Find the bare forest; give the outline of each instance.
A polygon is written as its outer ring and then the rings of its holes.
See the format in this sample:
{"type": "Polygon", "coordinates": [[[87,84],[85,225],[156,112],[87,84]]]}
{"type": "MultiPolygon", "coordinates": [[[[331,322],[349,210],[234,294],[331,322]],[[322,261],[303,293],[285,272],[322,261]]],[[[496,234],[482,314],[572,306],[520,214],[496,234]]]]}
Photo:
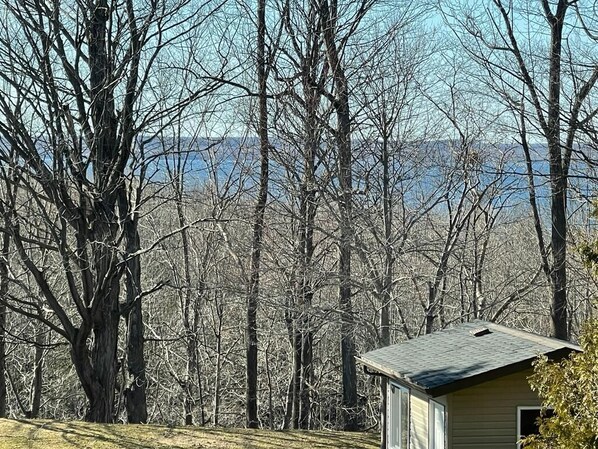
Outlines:
{"type": "Polygon", "coordinates": [[[353,358],[360,353],[478,318],[575,341],[582,323],[594,313],[598,286],[579,256],[578,246],[597,237],[592,203],[598,174],[598,13],[595,3],[582,0],[442,0],[436,1],[317,0],[0,0],[0,417],[273,428],[366,430],[380,427],[381,380],[364,374],[353,358]]]}

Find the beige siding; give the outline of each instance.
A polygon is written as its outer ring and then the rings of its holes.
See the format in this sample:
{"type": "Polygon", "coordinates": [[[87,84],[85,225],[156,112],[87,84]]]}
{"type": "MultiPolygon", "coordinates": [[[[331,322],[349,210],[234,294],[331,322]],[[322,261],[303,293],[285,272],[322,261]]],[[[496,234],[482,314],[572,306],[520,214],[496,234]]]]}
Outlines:
{"type": "Polygon", "coordinates": [[[428,396],[424,394],[412,389],[410,396],[411,418],[410,427],[411,449],[428,449],[428,396]]]}
{"type": "Polygon", "coordinates": [[[448,396],[449,449],[515,449],[517,437],[517,407],[541,405],[537,396],[530,388],[526,378],[533,372],[528,370],[523,372],[507,376],[453,393],[448,396]]]}

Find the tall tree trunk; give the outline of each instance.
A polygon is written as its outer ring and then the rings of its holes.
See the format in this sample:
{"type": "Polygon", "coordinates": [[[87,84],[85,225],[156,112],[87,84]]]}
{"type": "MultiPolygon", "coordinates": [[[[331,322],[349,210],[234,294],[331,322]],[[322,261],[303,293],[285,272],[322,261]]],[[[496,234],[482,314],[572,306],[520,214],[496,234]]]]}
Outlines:
{"type": "Polygon", "coordinates": [[[118,308],[114,301],[108,301],[103,306],[101,311],[102,321],[98,320],[98,326],[91,331],[93,343],[91,348],[86,347],[90,333],[89,329],[83,332],[79,329],[77,339],[71,348],[71,358],[89,402],[85,420],[90,422],[111,423],[114,418],[114,403],[117,367],[116,356],[119,316],[118,308]]]}
{"type": "Polygon", "coordinates": [[[300,400],[300,412],[298,424],[298,428],[307,430],[311,427],[310,423],[311,409],[311,391],[313,383],[313,333],[311,330],[311,323],[308,315],[302,322],[304,330],[302,335],[301,356],[301,377],[300,400]]]}
{"type": "Polygon", "coordinates": [[[116,385],[117,365],[117,349],[120,315],[120,275],[118,271],[119,260],[115,242],[118,234],[118,221],[115,211],[116,198],[106,194],[92,210],[104,212],[101,216],[94,215],[88,239],[93,242],[91,249],[92,256],[89,276],[95,275],[99,282],[94,289],[85,292],[91,296],[85,298],[85,303],[89,305],[89,314],[73,332],[70,338],[71,348],[71,358],[89,402],[89,406],[85,419],[92,422],[112,422],[114,418],[114,405],[116,385]]]}
{"type": "Polygon", "coordinates": [[[560,101],[561,81],[561,71],[562,35],[566,11],[570,2],[566,0],[559,0],[555,16],[549,12],[548,2],[544,0],[546,11],[551,28],[551,44],[550,55],[548,113],[547,134],[549,157],[551,189],[552,243],[553,265],[551,274],[553,290],[553,296],[551,306],[552,330],[552,336],[564,340],[569,340],[569,335],[567,313],[566,245],[567,241],[567,223],[566,212],[567,180],[564,167],[565,162],[562,157],[562,152],[560,123],[561,107],[560,101]]]}
{"type": "Polygon", "coordinates": [[[293,399],[294,377],[295,376],[291,375],[289,380],[286,394],[285,409],[285,413],[283,419],[282,429],[285,430],[289,429],[291,425],[292,419],[293,399]]]}
{"type": "MultiPolygon", "coordinates": [[[[112,287],[106,293],[97,318],[94,323],[92,351],[91,355],[93,374],[96,381],[92,383],[93,393],[90,399],[90,409],[86,419],[95,422],[112,422],[114,415],[114,403],[116,386],[118,330],[120,318],[120,314],[118,301],[120,288],[118,279],[115,275],[111,281],[112,287]]],[[[116,259],[109,263],[116,267],[116,259]]],[[[99,273],[107,271],[101,269],[99,273]]],[[[96,299],[101,300],[99,294],[96,299]]]]}
{"type": "MultiPolygon", "coordinates": [[[[183,305],[183,324],[186,335],[186,351],[187,359],[185,376],[184,400],[183,400],[185,419],[185,425],[193,425],[196,397],[198,394],[200,396],[199,400],[202,411],[202,424],[204,424],[201,394],[201,389],[196,390],[196,375],[197,377],[197,386],[201,384],[199,365],[197,356],[198,346],[197,326],[199,318],[199,308],[197,302],[193,300],[191,280],[190,242],[182,203],[183,197],[183,184],[180,178],[182,174],[179,167],[176,183],[177,195],[177,202],[176,206],[179,226],[182,230],[181,235],[183,254],[183,263],[185,284],[183,287],[182,299],[183,305]]],[[[201,294],[204,287],[202,283],[199,288],[201,294]]]]}
{"type": "MultiPolygon", "coordinates": [[[[390,345],[390,304],[391,298],[394,257],[392,242],[392,200],[390,190],[390,167],[389,140],[388,136],[383,136],[381,159],[383,170],[383,219],[385,240],[384,249],[385,254],[384,267],[384,271],[382,277],[382,291],[378,293],[382,301],[379,320],[380,341],[379,344],[381,348],[390,345]]],[[[380,383],[380,426],[381,432],[380,449],[386,449],[387,444],[386,440],[387,434],[387,418],[386,414],[387,404],[387,379],[382,377],[380,383]]]]}
{"type": "Polygon", "coordinates": [[[308,428],[310,401],[310,383],[312,356],[312,344],[313,340],[310,327],[310,310],[313,296],[311,284],[310,266],[313,253],[313,220],[310,215],[315,200],[313,192],[313,161],[310,156],[313,152],[308,144],[305,165],[305,179],[302,186],[299,200],[300,205],[296,255],[299,267],[295,282],[294,295],[297,299],[294,303],[291,322],[292,330],[293,364],[292,425],[295,429],[308,428]]]}
{"type": "Polygon", "coordinates": [[[32,386],[31,403],[29,418],[34,419],[38,418],[40,412],[43,383],[43,375],[44,349],[45,340],[42,325],[41,323],[36,323],[34,366],[34,373],[32,386]]]}
{"type": "Polygon", "coordinates": [[[294,427],[293,417],[297,406],[295,401],[296,397],[295,387],[297,383],[296,355],[297,351],[296,344],[296,313],[293,293],[289,292],[287,296],[287,302],[285,310],[285,322],[288,340],[292,351],[292,364],[291,373],[286,393],[285,411],[282,428],[285,430],[294,427]]]}
{"type": "MultiPolygon", "coordinates": [[[[529,98],[533,106],[539,125],[546,140],[548,151],[551,198],[551,239],[552,263],[548,266],[546,249],[543,245],[542,229],[539,225],[537,213],[533,210],[543,269],[549,280],[552,289],[551,308],[551,332],[553,337],[568,341],[569,333],[567,303],[567,275],[566,271],[567,241],[567,220],[566,216],[568,181],[568,169],[572,150],[573,138],[579,126],[578,115],[583,102],[597,80],[598,71],[584,83],[577,85],[573,103],[568,120],[569,129],[565,145],[561,141],[561,115],[563,111],[561,103],[563,29],[569,7],[576,3],[565,0],[552,1],[541,0],[544,17],[550,28],[551,41],[549,53],[548,92],[542,92],[544,84],[536,84],[531,75],[532,71],[526,64],[513,28],[511,10],[503,5],[501,1],[495,1],[495,5],[499,10],[506,29],[505,37],[510,44],[510,50],[517,62],[522,81],[529,94],[525,94],[524,99],[529,98]],[[548,101],[546,106],[541,102],[545,97],[548,101]]],[[[523,125],[520,130],[526,159],[531,202],[534,210],[533,174],[530,170],[530,156],[526,144],[525,130],[523,125]]],[[[520,110],[522,123],[525,122],[524,107],[520,110]]]]}
{"type": "Polygon", "coordinates": [[[302,330],[300,327],[300,313],[294,312],[295,319],[293,321],[293,333],[292,337],[293,357],[292,393],[292,404],[291,425],[293,429],[299,429],[300,410],[301,388],[302,356],[302,330]]]}
{"type": "MultiPolygon", "coordinates": [[[[186,345],[187,359],[185,379],[184,403],[185,425],[194,425],[194,417],[196,397],[201,394],[200,390],[196,392],[195,381],[195,375],[199,373],[199,368],[197,358],[197,338],[196,336],[197,330],[193,330],[193,335],[189,335],[186,345]]],[[[204,424],[203,419],[202,419],[200,424],[204,424]]]]}
{"type": "Polygon", "coordinates": [[[247,363],[246,370],[246,416],[248,428],[259,428],[257,394],[258,372],[258,353],[257,314],[259,294],[261,252],[265,212],[268,193],[269,169],[269,145],[267,107],[267,75],[265,55],[266,19],[265,11],[266,7],[265,0],[258,0],[257,9],[257,51],[256,58],[257,70],[259,114],[258,129],[260,144],[260,186],[254,216],[249,288],[247,301],[246,356],[247,363]]]}
{"type": "Polygon", "coordinates": [[[131,211],[130,201],[127,197],[127,193],[123,185],[119,193],[119,208],[124,229],[126,251],[125,270],[125,277],[126,295],[124,315],[127,328],[127,358],[128,384],[125,390],[125,401],[127,413],[127,422],[134,424],[147,423],[146,374],[146,365],[144,353],[144,327],[142,310],[141,261],[138,253],[141,247],[137,224],[138,220],[135,212],[131,211]]]}
{"type": "Polygon", "coordinates": [[[434,322],[437,315],[436,314],[438,286],[440,280],[437,275],[435,282],[429,281],[428,284],[428,295],[427,302],[425,310],[425,334],[431,334],[434,330],[434,322]]]}
{"type": "MultiPolygon", "coordinates": [[[[134,201],[128,196],[126,183],[122,179],[125,165],[121,165],[117,172],[119,184],[118,198],[125,243],[125,258],[126,310],[124,314],[127,327],[127,365],[129,385],[125,389],[125,398],[128,423],[147,423],[146,364],[144,350],[144,326],[142,309],[141,264],[139,252],[141,246],[138,230],[138,212],[136,208],[139,204],[141,193],[137,194],[134,205],[130,204],[134,201]]],[[[114,154],[117,140],[113,135],[110,161],[113,165],[115,160],[127,161],[131,153],[135,138],[132,113],[134,106],[138,81],[139,61],[141,52],[140,45],[141,32],[137,27],[133,0],[126,0],[122,7],[126,14],[130,36],[131,65],[128,69],[128,79],[122,118],[121,129],[123,136],[120,150],[121,154],[114,154]],[[117,160],[114,156],[120,156],[117,160]]],[[[103,80],[105,90],[110,93],[109,101],[101,104],[114,114],[114,103],[112,90],[107,83],[112,82],[113,68],[107,65],[106,69],[111,69],[103,80]]],[[[137,180],[142,186],[145,176],[145,168],[143,165],[137,180]]],[[[103,23],[105,30],[111,30],[111,22],[103,23]]],[[[112,6],[104,5],[107,11],[112,6]]]]}
{"type": "Polygon", "coordinates": [[[305,126],[306,143],[304,169],[304,184],[302,188],[301,209],[300,252],[301,274],[300,296],[301,314],[300,324],[301,334],[301,362],[300,413],[298,427],[302,429],[310,429],[310,423],[313,377],[313,341],[312,318],[312,307],[314,292],[314,282],[312,278],[313,267],[315,218],[317,211],[317,203],[318,199],[316,177],[316,156],[320,142],[317,120],[318,109],[320,102],[320,94],[311,87],[311,73],[306,73],[304,77],[304,92],[306,99],[307,111],[307,118],[305,126]]]}
{"type": "MultiPolygon", "coordinates": [[[[352,307],[351,278],[351,251],[353,239],[352,218],[352,170],[351,125],[348,84],[335,39],[336,18],[331,15],[330,7],[327,0],[323,0],[320,4],[321,24],[328,59],[333,75],[334,86],[336,90],[334,104],[337,120],[336,136],[338,165],[338,176],[340,191],[338,203],[340,219],[339,260],[339,303],[341,314],[341,347],[343,390],[343,418],[345,430],[353,431],[359,428],[357,396],[357,381],[355,357],[355,320],[352,307]]],[[[335,13],[337,8],[332,8],[335,13]]]]}
{"type": "MultiPolygon", "coordinates": [[[[111,176],[115,168],[115,152],[118,148],[117,129],[113,89],[111,88],[113,67],[108,54],[108,37],[110,10],[107,0],[99,0],[89,7],[89,32],[87,37],[89,50],[89,75],[90,91],[93,101],[90,106],[90,115],[94,130],[92,154],[93,175],[98,196],[92,200],[90,221],[91,228],[89,238],[91,245],[92,272],[97,284],[85,302],[93,308],[89,323],[84,322],[77,332],[71,353],[84,389],[89,399],[89,408],[85,419],[94,422],[113,422],[117,364],[117,349],[120,314],[119,306],[120,286],[120,277],[117,272],[120,261],[117,254],[118,217],[116,211],[117,195],[111,182],[111,176]],[[91,351],[86,347],[91,333],[92,340],[91,351]]],[[[81,228],[81,233],[87,232],[81,228]]]]}
{"type": "Polygon", "coordinates": [[[216,346],[216,368],[214,383],[215,381],[214,392],[214,399],[213,420],[212,422],[214,426],[219,426],[219,419],[221,399],[221,379],[222,357],[222,341],[223,319],[224,310],[223,305],[219,296],[215,296],[214,300],[216,312],[217,322],[215,330],[216,346]]]}
{"type": "Polygon", "coordinates": [[[142,312],[142,305],[140,300],[136,300],[132,308],[126,316],[127,334],[128,338],[127,345],[127,368],[129,376],[129,382],[125,395],[127,414],[127,422],[132,424],[147,423],[147,413],[146,390],[147,383],[146,376],[146,366],[144,354],[144,328],[142,312]]]}
{"type": "Polygon", "coordinates": [[[382,153],[381,157],[383,169],[383,214],[384,234],[385,238],[384,245],[384,267],[381,297],[382,301],[380,313],[380,346],[383,347],[390,345],[390,308],[394,259],[392,240],[392,221],[393,221],[391,192],[389,142],[388,136],[384,136],[382,144],[382,153]]]}
{"type": "Polygon", "coordinates": [[[0,418],[5,418],[7,415],[7,396],[6,371],[6,336],[7,310],[6,303],[8,291],[8,257],[10,240],[10,236],[8,232],[4,232],[2,236],[2,246],[0,256],[0,418]]]}
{"type": "Polygon", "coordinates": [[[314,251],[313,233],[316,210],[315,169],[314,165],[316,138],[310,134],[308,144],[306,166],[305,184],[303,188],[302,200],[300,242],[300,255],[301,271],[299,291],[300,297],[300,313],[298,322],[300,339],[300,364],[299,413],[297,427],[301,429],[309,429],[310,425],[311,405],[311,391],[313,383],[313,354],[312,307],[313,297],[312,262],[314,251]]]}
{"type": "MultiPolygon", "coordinates": [[[[313,86],[321,85],[325,70],[320,72],[319,67],[322,61],[322,49],[321,25],[318,21],[318,15],[311,12],[308,27],[310,32],[302,61],[302,89],[305,102],[305,109],[303,123],[305,140],[304,157],[304,174],[300,202],[299,256],[301,271],[299,290],[301,316],[300,320],[301,338],[301,375],[299,428],[308,430],[311,426],[311,416],[314,379],[313,363],[314,351],[313,345],[314,335],[312,324],[314,288],[313,268],[315,219],[317,213],[319,197],[319,186],[316,177],[316,162],[321,143],[322,132],[319,115],[321,106],[322,93],[313,86]]],[[[317,6],[311,5],[312,10],[317,6]]]]}

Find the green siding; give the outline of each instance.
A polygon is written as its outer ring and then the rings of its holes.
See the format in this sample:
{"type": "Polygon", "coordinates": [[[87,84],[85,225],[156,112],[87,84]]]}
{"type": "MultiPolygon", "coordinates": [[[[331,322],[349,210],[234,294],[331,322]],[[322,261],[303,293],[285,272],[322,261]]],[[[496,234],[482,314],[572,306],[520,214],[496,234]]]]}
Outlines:
{"type": "Polygon", "coordinates": [[[531,369],[526,371],[507,376],[456,392],[449,395],[448,400],[449,449],[516,449],[517,431],[517,406],[532,406],[541,405],[537,395],[530,388],[526,378],[532,373],[531,369]]]}

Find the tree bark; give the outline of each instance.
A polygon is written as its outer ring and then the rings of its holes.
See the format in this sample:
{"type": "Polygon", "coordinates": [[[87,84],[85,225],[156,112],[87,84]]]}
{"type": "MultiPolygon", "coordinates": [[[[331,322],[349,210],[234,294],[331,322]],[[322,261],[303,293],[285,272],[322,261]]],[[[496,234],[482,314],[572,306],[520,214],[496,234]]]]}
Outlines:
{"type": "MultiPolygon", "coordinates": [[[[204,424],[200,369],[197,356],[198,346],[198,324],[200,311],[197,298],[194,302],[191,285],[191,266],[190,253],[191,249],[186,219],[183,208],[183,183],[181,179],[183,167],[179,166],[177,170],[175,184],[177,191],[176,206],[179,226],[182,230],[181,235],[183,255],[183,264],[185,284],[183,288],[182,298],[183,308],[183,324],[186,336],[186,351],[187,359],[185,376],[184,393],[185,397],[183,401],[185,425],[193,425],[194,421],[195,406],[198,395],[202,416],[201,423],[204,424]]],[[[200,279],[199,291],[196,296],[203,294],[204,288],[204,282],[200,279]]]]}
{"type": "Polygon", "coordinates": [[[300,325],[299,313],[294,313],[295,318],[293,321],[292,342],[293,352],[293,364],[292,387],[292,404],[291,425],[293,429],[299,429],[300,410],[301,388],[302,358],[302,332],[300,325]]]}
{"type": "Polygon", "coordinates": [[[315,218],[317,210],[317,190],[316,183],[315,162],[317,151],[320,141],[317,129],[317,111],[320,100],[319,94],[310,86],[304,85],[308,108],[307,113],[307,121],[305,125],[306,142],[304,170],[305,170],[304,181],[301,191],[301,225],[299,247],[301,271],[299,291],[300,295],[300,317],[299,324],[301,337],[300,408],[298,428],[305,429],[310,429],[311,402],[313,379],[313,350],[312,307],[314,291],[314,282],[312,278],[313,267],[315,218]]]}
{"type": "Polygon", "coordinates": [[[125,241],[125,278],[126,296],[124,308],[124,316],[127,328],[126,341],[128,381],[124,391],[128,423],[138,424],[147,422],[146,375],[146,365],[144,353],[144,328],[141,298],[142,294],[141,281],[141,261],[138,253],[141,247],[137,224],[138,220],[135,212],[131,211],[130,201],[123,185],[119,193],[119,209],[123,226],[125,241]]]}
{"type": "Polygon", "coordinates": [[[216,353],[216,364],[215,368],[216,370],[215,375],[213,419],[213,424],[215,427],[219,425],[219,421],[221,398],[221,382],[222,360],[222,343],[223,321],[224,310],[221,298],[217,295],[214,299],[217,323],[215,323],[216,353]]]}
{"type": "Polygon", "coordinates": [[[311,330],[309,317],[306,317],[303,324],[305,329],[303,333],[302,342],[301,367],[300,409],[298,428],[308,430],[311,426],[310,422],[311,412],[311,392],[313,381],[313,370],[312,366],[313,362],[313,333],[311,330]]]}
{"type": "MultiPolygon", "coordinates": [[[[146,388],[147,384],[146,375],[146,364],[144,354],[144,327],[139,284],[141,280],[141,271],[139,259],[137,255],[128,265],[129,274],[126,279],[127,299],[130,309],[125,317],[127,329],[127,366],[129,381],[125,391],[125,400],[127,412],[127,422],[135,424],[147,423],[146,388]]],[[[139,238],[137,234],[136,241],[139,238]]]]}
{"type": "MultiPolygon", "coordinates": [[[[380,331],[380,347],[384,347],[390,345],[390,304],[392,293],[392,283],[394,260],[392,241],[392,197],[391,197],[389,141],[389,137],[384,135],[382,145],[382,153],[381,157],[383,169],[383,210],[384,232],[385,239],[384,248],[385,259],[384,260],[384,271],[382,281],[382,291],[379,296],[382,300],[379,325],[380,331]]],[[[380,383],[380,427],[381,431],[380,448],[386,449],[387,443],[387,406],[387,378],[382,377],[380,383]]]]}
{"type": "MultiPolygon", "coordinates": [[[[104,302],[96,319],[96,325],[92,332],[83,325],[77,332],[76,340],[71,348],[71,358],[89,402],[85,417],[85,421],[105,423],[113,422],[114,416],[114,401],[117,369],[116,356],[119,316],[117,297],[113,298],[109,294],[108,300],[104,302]],[[90,334],[93,342],[90,349],[87,344],[90,334]]],[[[118,285],[113,285],[113,293],[118,291],[118,285]]]]}
{"type": "Polygon", "coordinates": [[[319,119],[322,94],[316,86],[321,85],[327,70],[320,67],[322,63],[322,45],[320,25],[314,3],[306,14],[304,35],[300,37],[294,23],[290,19],[290,11],[285,21],[286,30],[293,41],[293,49],[298,52],[296,66],[300,74],[302,94],[297,93],[296,97],[301,95],[301,111],[298,115],[303,129],[299,143],[302,147],[303,170],[298,198],[299,210],[297,215],[295,261],[297,268],[294,272],[292,299],[287,318],[287,326],[292,334],[290,338],[294,356],[293,376],[291,384],[292,422],[294,428],[310,429],[313,376],[313,352],[312,307],[314,291],[313,269],[314,241],[314,225],[318,204],[318,187],[316,179],[316,159],[320,146],[322,132],[319,119]],[[300,40],[305,46],[298,44],[300,40]]]}
{"type": "Polygon", "coordinates": [[[559,339],[568,340],[569,336],[567,313],[567,278],[566,274],[567,234],[566,201],[567,193],[567,180],[564,170],[564,162],[562,155],[560,122],[561,108],[560,100],[561,82],[561,71],[562,35],[566,11],[570,2],[566,0],[559,0],[555,16],[549,12],[548,0],[543,0],[551,29],[551,40],[549,78],[547,134],[550,170],[552,230],[551,239],[552,243],[553,265],[551,274],[553,290],[553,296],[551,306],[552,336],[559,339]]]}
{"type": "Polygon", "coordinates": [[[247,364],[246,369],[246,419],[248,428],[259,428],[257,391],[258,377],[258,351],[257,314],[259,295],[261,253],[265,212],[268,193],[269,169],[269,148],[267,102],[267,75],[265,55],[266,21],[266,5],[265,0],[258,0],[257,9],[257,51],[256,56],[258,91],[258,103],[259,111],[258,130],[260,145],[260,182],[258,196],[254,214],[253,232],[251,256],[249,288],[247,300],[246,351],[247,364]]]}
{"type": "MultiPolygon", "coordinates": [[[[107,277],[112,277],[105,292],[100,291],[95,299],[102,303],[94,320],[92,353],[91,354],[92,366],[85,362],[86,369],[92,369],[95,380],[91,385],[92,395],[90,401],[90,409],[86,419],[95,422],[113,422],[115,392],[117,368],[117,354],[118,332],[120,317],[119,303],[120,283],[113,270],[118,264],[116,254],[103,254],[102,250],[96,249],[96,261],[106,266],[96,272],[105,273],[107,277]]],[[[107,238],[98,240],[100,242],[106,242],[111,241],[107,238]]]]}
{"type": "Polygon", "coordinates": [[[146,371],[146,366],[144,354],[144,328],[142,310],[142,305],[140,300],[136,300],[126,317],[127,333],[128,337],[127,346],[127,368],[129,376],[129,383],[126,388],[125,395],[125,400],[127,412],[127,422],[132,424],[147,423],[147,412],[146,391],[147,383],[145,371],[146,371]]]}
{"type": "Polygon", "coordinates": [[[36,323],[35,345],[34,366],[34,373],[32,387],[31,403],[30,412],[28,418],[35,419],[39,418],[41,403],[43,384],[43,372],[44,350],[45,339],[44,338],[44,334],[41,323],[36,323]]]}
{"type": "Polygon", "coordinates": [[[320,4],[321,26],[325,44],[327,57],[332,71],[334,84],[336,91],[334,102],[334,106],[337,118],[336,142],[337,148],[338,179],[340,188],[340,192],[338,196],[340,237],[339,242],[339,304],[341,315],[341,345],[343,396],[343,413],[344,429],[350,431],[358,430],[359,426],[357,396],[357,381],[355,357],[355,320],[352,307],[351,276],[351,257],[353,237],[352,220],[352,160],[351,137],[351,120],[349,104],[349,93],[348,84],[335,39],[335,24],[336,18],[331,15],[328,0],[323,0],[320,4]]]}
{"type": "Polygon", "coordinates": [[[0,255],[0,418],[6,418],[7,414],[7,396],[6,371],[6,334],[7,312],[6,304],[9,284],[8,279],[8,257],[10,241],[10,236],[8,232],[2,233],[2,247],[0,255]]]}

